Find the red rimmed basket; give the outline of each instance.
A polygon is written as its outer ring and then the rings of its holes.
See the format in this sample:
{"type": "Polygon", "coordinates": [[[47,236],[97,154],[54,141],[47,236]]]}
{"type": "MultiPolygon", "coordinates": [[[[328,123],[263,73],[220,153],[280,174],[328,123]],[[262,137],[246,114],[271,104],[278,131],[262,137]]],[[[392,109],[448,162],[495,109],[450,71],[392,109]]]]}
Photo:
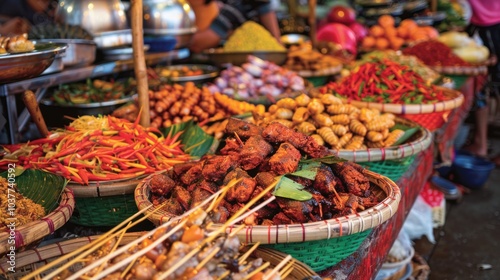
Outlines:
{"type": "MultiPolygon", "coordinates": [[[[75,199],[72,191],[67,188],[62,192],[58,207],[50,213],[39,220],[28,223],[22,226],[17,227],[14,231],[15,233],[15,245],[16,249],[23,249],[51,234],[56,230],[63,226],[67,222],[68,222],[73,213],[75,206],[75,199]]],[[[12,244],[9,243],[10,232],[2,232],[0,235],[0,255],[2,255],[9,251],[12,244]]]]}
{"type": "Polygon", "coordinates": [[[448,100],[431,104],[395,104],[391,103],[387,104],[381,103],[367,102],[343,99],[343,102],[351,104],[359,108],[374,108],[384,112],[396,114],[398,116],[409,119],[432,131],[434,131],[442,127],[447,121],[448,116],[452,110],[461,106],[464,101],[464,95],[460,92],[449,88],[437,87],[449,98],[448,100]]]}
{"type": "MultiPolygon", "coordinates": [[[[243,243],[256,243],[267,244],[272,248],[290,255],[309,266],[315,271],[323,270],[334,265],[357,250],[362,242],[366,238],[373,228],[388,220],[396,213],[401,197],[400,189],[391,179],[365,169],[365,176],[375,185],[372,189],[377,195],[381,201],[377,205],[359,213],[328,220],[303,224],[280,225],[270,226],[248,226],[236,234],[243,243]]],[[[148,177],[138,185],[135,192],[137,206],[140,210],[151,206],[148,177]]],[[[154,211],[155,212],[147,217],[156,225],[167,221],[173,217],[171,214],[161,209],[155,211],[152,207],[144,213],[147,215],[154,211]]]]}

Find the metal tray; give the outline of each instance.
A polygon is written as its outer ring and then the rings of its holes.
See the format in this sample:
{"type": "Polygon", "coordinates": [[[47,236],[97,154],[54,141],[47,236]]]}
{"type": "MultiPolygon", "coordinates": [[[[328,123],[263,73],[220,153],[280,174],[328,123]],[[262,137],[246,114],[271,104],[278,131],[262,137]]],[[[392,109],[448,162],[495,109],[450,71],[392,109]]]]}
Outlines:
{"type": "Polygon", "coordinates": [[[64,43],[68,45],[68,47],[62,60],[63,64],[68,67],[79,66],[79,67],[91,65],[96,59],[96,51],[97,45],[93,40],[75,39],[46,39],[42,40],[38,40],[39,42],[50,43],[64,43]]]}
{"type": "Polygon", "coordinates": [[[191,76],[167,77],[161,76],[159,72],[160,79],[178,83],[191,82],[200,83],[207,82],[213,79],[219,75],[219,69],[211,65],[197,64],[185,64],[181,65],[176,65],[164,67],[160,67],[158,70],[160,71],[164,69],[171,70],[179,70],[185,67],[187,67],[192,70],[202,69],[204,74],[191,76]]]}
{"type": "MultiPolygon", "coordinates": [[[[105,48],[99,50],[105,60],[125,60],[132,59],[133,57],[133,47],[131,46],[119,46],[121,47],[105,48]]],[[[144,45],[144,52],[147,52],[149,49],[149,45],[144,45]]]]}
{"type": "Polygon", "coordinates": [[[225,52],[221,49],[210,49],[204,51],[203,54],[207,55],[210,61],[221,67],[227,64],[230,64],[239,66],[247,62],[247,56],[252,55],[260,58],[274,63],[278,65],[282,65],[286,62],[288,51],[264,51],[242,52],[225,52]]]}
{"type": "Polygon", "coordinates": [[[51,44],[37,43],[35,41],[35,50],[30,52],[14,54],[8,54],[0,56],[0,83],[6,83],[35,77],[39,75],[49,67],[53,62],[56,56],[65,52],[67,45],[63,44],[49,43],[51,44]]]}

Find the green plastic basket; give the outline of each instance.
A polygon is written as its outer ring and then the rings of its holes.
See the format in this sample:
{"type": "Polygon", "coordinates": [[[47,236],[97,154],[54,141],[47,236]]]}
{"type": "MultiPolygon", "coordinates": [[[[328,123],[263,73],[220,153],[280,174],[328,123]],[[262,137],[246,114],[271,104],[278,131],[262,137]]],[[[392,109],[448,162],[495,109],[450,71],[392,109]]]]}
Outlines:
{"type": "Polygon", "coordinates": [[[416,158],[416,154],[411,156],[400,159],[380,161],[368,162],[357,162],[362,166],[374,172],[382,175],[387,177],[395,182],[399,180],[410,167],[416,158]]]}
{"type": "Polygon", "coordinates": [[[101,197],[79,198],[75,198],[76,206],[70,221],[76,224],[87,226],[115,226],[138,212],[138,209],[136,205],[134,195],[132,194],[127,194],[125,195],[121,195],[101,197]]]}
{"type": "Polygon", "coordinates": [[[285,243],[269,245],[263,245],[265,246],[290,255],[300,261],[311,267],[315,272],[318,272],[331,267],[335,265],[356,251],[372,230],[371,229],[354,234],[328,239],[312,241],[291,243],[285,243]]]}

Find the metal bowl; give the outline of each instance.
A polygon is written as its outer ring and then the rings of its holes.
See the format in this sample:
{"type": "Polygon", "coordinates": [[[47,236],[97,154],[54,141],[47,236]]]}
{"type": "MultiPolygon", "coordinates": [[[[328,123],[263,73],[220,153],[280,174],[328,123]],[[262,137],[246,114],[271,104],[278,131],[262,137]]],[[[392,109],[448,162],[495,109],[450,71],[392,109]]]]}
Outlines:
{"type": "Polygon", "coordinates": [[[119,0],[63,0],[65,1],[60,1],[56,8],[55,17],[57,21],[80,26],[90,32],[95,36],[98,33],[118,30],[129,29],[129,27],[123,3],[119,0]]]}
{"type": "Polygon", "coordinates": [[[0,83],[6,83],[35,77],[39,75],[49,67],[53,62],[56,56],[57,55],[65,52],[67,45],[65,44],[54,44],[35,43],[35,50],[30,52],[15,54],[8,54],[0,56],[0,83]]]}
{"type": "Polygon", "coordinates": [[[280,39],[283,44],[288,47],[294,45],[298,45],[305,42],[309,41],[310,39],[308,36],[300,34],[285,34],[287,35],[282,35],[280,39]]]}
{"type": "Polygon", "coordinates": [[[60,71],[64,70],[63,56],[62,54],[58,54],[53,61],[50,66],[41,73],[41,75],[45,75],[55,73],[62,72],[60,71]]]}
{"type": "Polygon", "coordinates": [[[40,109],[48,127],[63,127],[71,122],[71,120],[67,118],[63,118],[63,116],[67,116],[75,118],[85,115],[91,115],[95,116],[100,115],[110,115],[111,113],[122,105],[133,100],[135,95],[132,95],[116,100],[95,103],[77,104],[70,104],[66,105],[58,104],[48,99],[42,99],[40,102],[40,109]]]}
{"type": "Polygon", "coordinates": [[[67,49],[64,56],[62,57],[62,61],[63,65],[67,67],[80,66],[84,66],[91,65],[95,61],[96,55],[96,44],[93,40],[75,39],[47,39],[43,40],[38,40],[39,42],[52,43],[64,43],[68,45],[67,49]]]}
{"type": "Polygon", "coordinates": [[[225,52],[220,48],[218,49],[209,49],[204,51],[203,54],[207,55],[208,59],[214,63],[218,66],[222,67],[227,64],[230,64],[239,66],[247,62],[248,55],[252,55],[260,58],[274,63],[278,65],[282,65],[286,62],[288,51],[264,51],[242,52],[225,52]]]}
{"type": "Polygon", "coordinates": [[[176,48],[185,47],[189,42],[192,36],[197,31],[194,12],[185,0],[145,0],[143,3],[143,26],[145,35],[167,35],[176,37],[177,43],[176,48]]]}
{"type": "Polygon", "coordinates": [[[160,72],[164,69],[169,70],[179,70],[186,67],[192,70],[202,70],[203,74],[199,75],[189,76],[167,77],[161,76],[161,74],[159,73],[160,79],[166,80],[171,82],[178,83],[193,82],[197,84],[202,84],[208,82],[212,80],[219,75],[219,69],[211,65],[195,64],[186,64],[182,65],[178,65],[163,67],[160,68],[156,71],[160,72]]]}

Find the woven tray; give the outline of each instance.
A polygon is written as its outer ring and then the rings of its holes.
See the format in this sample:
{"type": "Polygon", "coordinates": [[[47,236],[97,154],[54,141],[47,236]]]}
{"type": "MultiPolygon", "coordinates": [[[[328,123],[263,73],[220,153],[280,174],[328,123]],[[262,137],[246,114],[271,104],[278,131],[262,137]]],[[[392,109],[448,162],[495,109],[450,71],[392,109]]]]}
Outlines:
{"type": "Polygon", "coordinates": [[[320,77],[327,76],[331,76],[340,73],[343,68],[343,64],[340,64],[335,66],[327,68],[314,71],[310,70],[305,70],[295,71],[298,75],[304,78],[320,77]]]}
{"type": "MultiPolygon", "coordinates": [[[[23,249],[27,246],[38,241],[52,233],[64,225],[70,218],[72,216],[75,205],[74,197],[72,191],[66,188],[62,194],[59,202],[59,206],[53,211],[38,221],[34,221],[19,227],[15,228],[15,245],[18,249],[23,249]]],[[[9,247],[14,245],[8,243],[10,232],[2,232],[0,235],[0,255],[2,255],[11,250],[9,247]]],[[[17,264],[17,254],[16,256],[16,266],[17,264]]],[[[4,265],[5,261],[1,264],[4,265]]]]}
{"type": "Polygon", "coordinates": [[[410,127],[420,127],[419,131],[406,143],[401,145],[382,148],[374,148],[355,150],[343,150],[345,149],[338,150],[332,149],[331,151],[337,156],[352,161],[360,163],[365,162],[372,162],[390,160],[398,160],[415,155],[425,150],[429,147],[433,140],[432,134],[429,130],[419,126],[419,124],[413,121],[399,117],[396,117],[396,124],[401,124],[410,127]]]}
{"type": "MultiPolygon", "coordinates": [[[[58,242],[38,248],[26,251],[21,253],[16,256],[16,272],[12,273],[8,271],[9,266],[5,257],[0,260],[0,269],[5,278],[15,280],[25,276],[55,259],[59,257],[72,252],[90,243],[101,236],[96,236],[82,237],[58,242]]],[[[259,248],[251,255],[262,259],[271,263],[271,266],[275,266],[285,259],[287,255],[277,251],[267,248],[259,248]]],[[[295,279],[299,280],[308,279],[313,276],[320,277],[306,265],[294,259],[294,269],[287,279],[295,279]]],[[[119,244],[124,245],[133,242],[144,234],[143,232],[125,233],[119,244]]],[[[79,262],[70,268],[78,270],[84,267],[79,262]]],[[[58,267],[56,267],[40,275],[44,277],[58,267]]]]}
{"type": "Polygon", "coordinates": [[[430,68],[439,73],[445,75],[455,75],[474,76],[487,74],[489,68],[485,65],[475,65],[473,66],[429,66],[430,68]]]}
{"type": "Polygon", "coordinates": [[[76,184],[68,184],[68,188],[74,192],[76,203],[75,213],[71,218],[72,223],[88,226],[114,226],[127,219],[138,211],[134,201],[134,192],[135,188],[141,179],[129,179],[127,180],[121,180],[98,182],[89,182],[89,186],[84,186],[76,184]]]}
{"type": "MultiPolygon", "coordinates": [[[[399,188],[395,183],[385,177],[365,169],[365,176],[379,188],[373,191],[378,191],[383,199],[380,203],[373,207],[359,213],[333,219],[303,224],[280,225],[274,226],[248,226],[237,234],[242,242],[247,243],[253,243],[260,242],[263,244],[269,244],[299,242],[327,239],[363,232],[380,224],[392,217],[397,210],[401,195],[399,188]]],[[[137,207],[141,210],[150,206],[148,179],[144,179],[136,188],[135,195],[137,207]]],[[[161,209],[148,217],[153,223],[158,224],[168,221],[173,216],[169,213],[161,209]]],[[[152,213],[153,209],[144,212],[146,214],[152,213]]]]}

